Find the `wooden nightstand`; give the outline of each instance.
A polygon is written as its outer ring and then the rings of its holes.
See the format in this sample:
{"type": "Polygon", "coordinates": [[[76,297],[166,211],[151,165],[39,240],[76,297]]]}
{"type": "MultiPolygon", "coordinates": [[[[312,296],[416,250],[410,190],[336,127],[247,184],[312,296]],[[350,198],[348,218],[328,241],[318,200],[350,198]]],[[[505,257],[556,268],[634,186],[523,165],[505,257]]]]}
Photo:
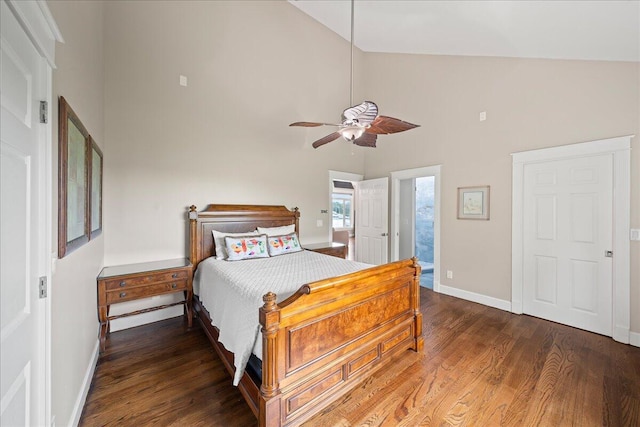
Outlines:
{"type": "Polygon", "coordinates": [[[100,323],[100,351],[105,350],[106,336],[109,332],[109,322],[114,319],[157,310],[181,304],[185,304],[185,313],[188,323],[188,327],[192,327],[192,299],[193,295],[192,282],[193,267],[189,259],[182,258],[170,260],[124,265],[104,267],[97,278],[98,302],[98,316],[100,323]],[[153,307],[115,316],[109,316],[109,309],[112,304],[166,294],[176,293],[177,292],[184,292],[185,299],[179,302],[153,307]]]}
{"type": "Polygon", "coordinates": [[[324,243],[319,243],[303,245],[303,248],[309,250],[328,255],[346,259],[348,250],[347,246],[341,243],[331,242],[322,242],[324,243]]]}

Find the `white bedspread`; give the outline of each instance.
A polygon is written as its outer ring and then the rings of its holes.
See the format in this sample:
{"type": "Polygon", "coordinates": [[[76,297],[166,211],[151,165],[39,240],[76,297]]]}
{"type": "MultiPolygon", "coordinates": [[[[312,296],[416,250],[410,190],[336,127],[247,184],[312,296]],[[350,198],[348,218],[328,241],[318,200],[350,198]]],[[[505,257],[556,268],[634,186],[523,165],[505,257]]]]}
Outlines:
{"type": "MultiPolygon", "coordinates": [[[[309,283],[327,278],[346,274],[371,267],[371,265],[341,259],[309,251],[303,251],[295,253],[268,258],[237,261],[226,261],[209,258],[199,263],[194,279],[194,291],[210,314],[212,324],[220,330],[219,341],[230,351],[234,353],[235,376],[233,384],[237,386],[253,349],[260,350],[262,342],[258,338],[260,329],[259,320],[259,308],[263,305],[262,296],[270,291],[276,293],[278,303],[289,297],[303,285],[309,283]]],[[[256,351],[257,356],[261,358],[261,351],[256,351]]]]}

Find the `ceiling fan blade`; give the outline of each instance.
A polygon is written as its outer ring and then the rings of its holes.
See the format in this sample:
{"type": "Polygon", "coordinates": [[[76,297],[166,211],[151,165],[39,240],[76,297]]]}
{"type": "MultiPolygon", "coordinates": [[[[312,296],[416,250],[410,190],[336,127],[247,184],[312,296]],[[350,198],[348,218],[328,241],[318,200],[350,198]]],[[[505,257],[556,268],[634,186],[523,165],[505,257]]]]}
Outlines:
{"type": "Polygon", "coordinates": [[[336,132],[334,132],[316,141],[312,144],[313,148],[317,148],[328,143],[333,141],[341,137],[340,133],[336,132]]]}
{"type": "Polygon", "coordinates": [[[412,129],[421,126],[394,118],[386,116],[378,116],[371,124],[369,128],[364,132],[374,134],[390,134],[404,131],[412,129]]]}
{"type": "Polygon", "coordinates": [[[377,134],[369,133],[365,132],[361,137],[354,140],[354,144],[358,145],[359,146],[376,148],[377,134]]]}
{"type": "Polygon", "coordinates": [[[288,125],[291,126],[311,127],[328,126],[335,126],[337,127],[341,125],[336,124],[327,123],[311,122],[295,122],[288,125]]]}

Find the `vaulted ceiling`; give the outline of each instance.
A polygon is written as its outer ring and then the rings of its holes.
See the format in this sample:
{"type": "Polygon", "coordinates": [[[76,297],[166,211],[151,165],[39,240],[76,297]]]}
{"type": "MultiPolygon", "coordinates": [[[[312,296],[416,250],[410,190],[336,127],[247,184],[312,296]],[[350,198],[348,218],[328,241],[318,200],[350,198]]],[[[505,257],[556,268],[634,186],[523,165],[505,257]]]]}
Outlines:
{"type": "MultiPolygon", "coordinates": [[[[550,1],[453,1],[412,0],[408,1],[354,0],[354,44],[363,51],[371,52],[539,58],[620,61],[640,61],[640,2],[636,0],[612,1],[550,1]]],[[[349,0],[288,0],[292,4],[344,38],[350,41],[351,5],[349,0]]]]}

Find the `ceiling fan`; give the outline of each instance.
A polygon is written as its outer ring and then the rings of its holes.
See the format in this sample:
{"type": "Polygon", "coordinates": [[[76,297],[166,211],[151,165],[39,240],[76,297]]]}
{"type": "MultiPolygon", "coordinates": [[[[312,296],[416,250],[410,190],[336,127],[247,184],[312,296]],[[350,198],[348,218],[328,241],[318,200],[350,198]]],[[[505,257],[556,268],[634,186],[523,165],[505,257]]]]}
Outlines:
{"type": "Polygon", "coordinates": [[[376,104],[370,101],[364,101],[362,104],[351,107],[342,112],[342,124],[337,124],[310,122],[296,122],[289,125],[292,126],[313,127],[322,126],[334,126],[339,128],[338,131],[332,133],[314,142],[312,146],[317,148],[335,140],[342,136],[345,140],[350,141],[359,146],[372,147],[376,147],[377,135],[382,134],[390,134],[409,130],[419,126],[411,123],[387,116],[378,115],[378,108],[376,104]]]}
{"type": "MultiPolygon", "coordinates": [[[[289,126],[311,127],[326,126],[335,126],[338,130],[314,142],[312,146],[316,148],[338,139],[341,135],[346,140],[360,146],[371,147],[376,147],[377,135],[382,134],[390,134],[409,130],[420,126],[401,120],[386,116],[378,115],[378,107],[374,102],[366,101],[346,109],[342,112],[342,122],[338,124],[315,122],[293,122],[289,126]]],[[[354,0],[351,0],[351,36],[350,93],[350,104],[353,105],[353,58],[354,36],[354,0]]]]}

